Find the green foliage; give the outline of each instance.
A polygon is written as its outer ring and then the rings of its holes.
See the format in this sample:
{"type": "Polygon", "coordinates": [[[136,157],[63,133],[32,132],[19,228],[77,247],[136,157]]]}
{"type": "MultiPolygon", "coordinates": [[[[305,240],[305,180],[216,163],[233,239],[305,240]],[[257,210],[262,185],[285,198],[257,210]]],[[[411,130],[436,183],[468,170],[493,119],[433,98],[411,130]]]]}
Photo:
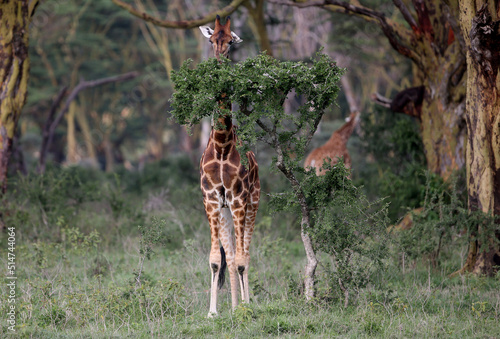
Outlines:
{"type": "Polygon", "coordinates": [[[138,226],[140,234],[140,246],[139,253],[149,260],[151,259],[152,255],[154,255],[153,246],[158,245],[163,245],[169,240],[167,235],[164,233],[166,229],[166,221],[162,219],[153,218],[149,225],[142,226],[138,226]]]}
{"type": "Polygon", "coordinates": [[[127,192],[139,194],[152,191],[161,186],[174,186],[177,188],[181,188],[185,186],[194,185],[199,183],[199,174],[196,168],[188,157],[184,156],[172,156],[162,160],[150,163],[146,163],[144,167],[141,171],[130,171],[122,168],[117,171],[120,181],[127,192]]]}
{"type": "MultiPolygon", "coordinates": [[[[422,206],[425,196],[426,179],[425,172],[427,168],[423,145],[420,135],[418,124],[414,118],[391,112],[385,109],[377,108],[373,113],[362,115],[363,132],[361,153],[364,154],[364,158],[372,157],[375,161],[357,167],[355,180],[358,185],[363,185],[369,197],[387,197],[390,202],[388,209],[388,217],[393,224],[407,212],[407,208],[414,209],[422,206]]],[[[434,184],[438,186],[442,184],[436,176],[434,184]]]]}
{"type": "MultiPolygon", "coordinates": [[[[63,241],[65,229],[77,230],[83,234],[89,234],[94,231],[100,234],[103,246],[108,246],[118,241],[117,234],[138,234],[137,224],[149,223],[152,216],[167,220],[171,235],[185,237],[184,231],[193,231],[181,221],[186,216],[195,216],[200,219],[205,218],[200,207],[193,215],[192,210],[198,205],[193,195],[199,194],[196,170],[187,157],[175,157],[163,161],[146,165],[142,172],[121,171],[108,175],[98,170],[79,167],[60,168],[49,166],[45,174],[30,173],[26,176],[17,176],[9,180],[9,188],[0,205],[0,211],[6,224],[18,231],[19,241],[35,241],[58,242],[63,241]],[[144,192],[149,192],[149,198],[144,197],[144,192]],[[159,194],[166,191],[169,194],[159,194]],[[173,199],[173,205],[168,199],[173,199]]],[[[191,225],[199,225],[197,221],[191,225]]],[[[180,246],[178,243],[170,246],[180,246]]]]}
{"type": "Polygon", "coordinates": [[[234,310],[234,316],[236,320],[240,323],[247,323],[251,321],[254,317],[254,311],[248,304],[242,303],[234,310]]]}
{"type": "Polygon", "coordinates": [[[301,159],[310,136],[306,131],[315,130],[324,112],[335,100],[338,90],[337,84],[342,72],[326,54],[318,54],[310,66],[302,62],[293,62],[279,61],[265,54],[261,54],[253,58],[249,58],[232,66],[228,59],[223,59],[220,64],[214,57],[199,64],[194,69],[190,69],[191,61],[185,62],[180,70],[172,73],[172,78],[176,92],[172,96],[172,114],[179,123],[191,126],[198,123],[202,118],[213,116],[214,120],[225,115],[232,115],[240,124],[238,128],[238,137],[243,143],[241,149],[243,153],[260,138],[272,146],[278,143],[289,150],[286,155],[286,162],[292,161],[288,152],[296,152],[296,159],[301,159]],[[283,102],[292,90],[303,99],[304,104],[295,112],[291,114],[284,113],[283,102]],[[225,93],[225,98],[240,108],[232,113],[229,108],[220,108],[221,93],[225,93]],[[269,131],[273,131],[274,135],[270,135],[269,131]]]}
{"type": "Polygon", "coordinates": [[[101,239],[98,232],[94,230],[90,234],[86,235],[81,232],[78,228],[70,228],[66,227],[62,229],[62,234],[63,242],[69,245],[73,251],[77,251],[81,254],[89,253],[90,249],[97,249],[101,239]]]}
{"type": "Polygon", "coordinates": [[[82,206],[102,200],[102,190],[99,184],[102,179],[102,174],[96,171],[91,171],[79,168],[69,168],[64,171],[50,166],[44,175],[32,173],[26,176],[19,176],[10,181],[9,194],[5,198],[6,203],[0,206],[0,213],[7,217],[5,221],[11,226],[16,227],[21,231],[21,237],[28,239],[60,239],[61,235],[60,220],[71,220],[81,212],[82,206]]]}
{"type": "MultiPolygon", "coordinates": [[[[197,187],[183,195],[177,193],[171,185],[172,202],[186,228],[186,235],[175,234],[167,247],[152,245],[156,255],[145,261],[140,286],[136,289],[130,277],[138,262],[138,249],[141,239],[137,226],[117,232],[108,226],[114,222],[111,209],[107,206],[99,210],[100,220],[92,217],[96,205],[108,205],[105,201],[83,203],[74,210],[78,214],[69,219],[58,218],[51,227],[61,232],[52,239],[36,240],[20,238],[16,247],[18,282],[16,307],[17,317],[16,335],[21,338],[98,337],[158,337],[265,337],[279,335],[303,337],[360,337],[373,336],[382,338],[403,336],[436,337],[462,336],[473,337],[494,337],[499,329],[499,314],[498,304],[500,287],[498,278],[480,278],[465,276],[450,280],[444,271],[431,271],[419,262],[402,274],[397,263],[388,258],[381,274],[370,276],[370,284],[353,289],[347,309],[342,308],[342,293],[334,280],[335,266],[328,264],[332,257],[321,253],[322,264],[318,268],[318,297],[308,304],[301,295],[304,254],[294,214],[279,214],[261,221],[260,214],[252,244],[250,276],[251,303],[240,306],[236,312],[231,311],[230,295],[225,288],[220,294],[219,318],[207,319],[207,290],[210,285],[210,272],[207,262],[209,233],[203,209],[195,200],[197,187]],[[100,242],[91,235],[94,229],[98,231],[100,242]],[[84,212],[84,222],[76,216],[84,212]]],[[[139,195],[122,180],[124,198],[139,208],[149,197],[139,195]]],[[[450,245],[451,255],[441,258],[445,265],[452,265],[460,255],[460,248],[450,245]]],[[[168,217],[160,214],[157,218],[159,228],[168,235],[172,235],[168,217]]],[[[104,176],[99,186],[115,183],[113,177],[104,176]]],[[[153,218],[137,223],[151,229],[153,218]]],[[[9,303],[0,303],[0,311],[6,315],[9,303]]],[[[260,204],[267,211],[268,198],[265,194],[260,204]]],[[[0,331],[1,338],[9,335],[5,326],[0,331]]],[[[1,291],[5,296],[8,292],[4,285],[1,291]]]]}
{"type": "Polygon", "coordinates": [[[313,206],[312,213],[314,224],[308,231],[316,249],[328,254],[332,257],[333,266],[327,269],[333,293],[339,289],[350,291],[357,291],[367,285],[375,273],[384,268],[383,259],[387,257],[389,240],[386,232],[387,222],[387,205],[383,205],[381,201],[369,202],[362,192],[353,185],[352,181],[348,178],[349,172],[344,166],[342,159],[333,166],[326,161],[323,168],[327,170],[324,175],[317,177],[313,171],[307,172],[306,179],[302,181],[307,183],[306,195],[309,199],[308,206],[313,206]]]}
{"type": "Polygon", "coordinates": [[[151,260],[152,256],[156,253],[153,250],[153,246],[158,245],[163,245],[169,240],[165,234],[166,226],[166,221],[157,219],[158,218],[153,217],[151,221],[150,225],[142,226],[138,226],[140,234],[140,244],[139,251],[140,257],[137,271],[133,273],[135,277],[136,285],[135,283],[136,289],[142,284],[141,277],[142,277],[144,281],[143,273],[143,268],[145,259],[151,260]]]}

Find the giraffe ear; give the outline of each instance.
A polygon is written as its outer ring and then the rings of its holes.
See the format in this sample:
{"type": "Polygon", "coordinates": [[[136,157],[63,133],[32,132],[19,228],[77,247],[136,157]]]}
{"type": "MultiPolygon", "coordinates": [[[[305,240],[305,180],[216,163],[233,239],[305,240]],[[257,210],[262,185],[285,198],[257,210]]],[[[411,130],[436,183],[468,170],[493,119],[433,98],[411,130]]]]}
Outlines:
{"type": "Polygon", "coordinates": [[[231,32],[231,35],[233,39],[233,43],[241,43],[243,40],[239,37],[233,32],[231,32]]]}
{"type": "Polygon", "coordinates": [[[201,26],[199,27],[202,33],[205,37],[209,39],[212,35],[214,31],[214,30],[207,26],[201,26]]]}

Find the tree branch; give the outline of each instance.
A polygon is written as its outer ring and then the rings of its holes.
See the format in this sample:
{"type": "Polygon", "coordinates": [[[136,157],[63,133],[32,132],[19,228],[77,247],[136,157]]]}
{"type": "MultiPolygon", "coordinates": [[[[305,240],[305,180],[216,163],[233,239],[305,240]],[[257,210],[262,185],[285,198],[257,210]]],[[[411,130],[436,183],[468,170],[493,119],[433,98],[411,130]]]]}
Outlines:
{"type": "Polygon", "coordinates": [[[416,34],[420,34],[420,30],[414,18],[410,12],[408,8],[402,1],[403,0],[393,0],[393,2],[398,8],[402,14],[404,18],[408,23],[412,29],[416,34]]]}
{"type": "Polygon", "coordinates": [[[360,111],[358,106],[357,101],[355,98],[354,92],[352,88],[351,83],[348,78],[346,74],[341,78],[341,82],[344,94],[348,103],[349,109],[352,114],[352,112],[356,112],[360,111]]]}
{"type": "Polygon", "coordinates": [[[227,6],[219,10],[214,11],[209,13],[204,17],[192,20],[186,20],[174,21],[164,20],[154,17],[147,13],[142,11],[138,10],[131,5],[121,0],[112,0],[116,5],[126,10],[133,15],[157,26],[168,28],[185,29],[194,28],[214,21],[217,15],[224,17],[230,15],[247,0],[234,0],[227,6]]]}
{"type": "Polygon", "coordinates": [[[418,54],[410,48],[411,42],[415,38],[414,34],[403,26],[387,18],[384,13],[362,6],[357,6],[343,1],[335,0],[310,0],[298,3],[288,0],[267,0],[271,3],[302,8],[311,7],[319,7],[331,12],[348,14],[357,16],[367,21],[377,23],[381,28],[383,32],[389,40],[392,47],[399,53],[411,59],[420,69],[424,69],[422,63],[418,54]]]}
{"type": "Polygon", "coordinates": [[[39,0],[30,0],[28,6],[28,12],[29,18],[32,18],[38,5],[39,5],[39,0]]]}
{"type": "Polygon", "coordinates": [[[39,166],[38,169],[39,173],[44,173],[45,169],[46,155],[52,143],[55,130],[62,118],[69,108],[71,103],[81,91],[87,88],[103,85],[108,83],[124,81],[137,77],[140,74],[137,72],[130,72],[125,74],[89,81],[81,80],[77,86],[73,89],[66,100],[64,105],[55,118],[54,119],[55,112],[62,100],[66,92],[67,87],[64,87],[59,93],[52,105],[49,114],[49,118],[44,127],[42,144],[40,154],[39,166]]]}
{"type": "Polygon", "coordinates": [[[380,93],[376,92],[371,95],[371,100],[375,103],[386,108],[390,108],[392,100],[381,95],[380,93]]]}

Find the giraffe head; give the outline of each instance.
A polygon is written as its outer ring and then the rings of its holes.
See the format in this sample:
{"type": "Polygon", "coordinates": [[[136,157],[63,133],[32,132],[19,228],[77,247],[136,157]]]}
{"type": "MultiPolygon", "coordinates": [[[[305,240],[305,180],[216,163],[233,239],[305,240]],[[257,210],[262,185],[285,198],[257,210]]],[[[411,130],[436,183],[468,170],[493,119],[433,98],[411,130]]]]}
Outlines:
{"type": "Polygon", "coordinates": [[[218,59],[220,58],[220,55],[227,57],[230,48],[232,44],[243,42],[235,33],[230,31],[230,16],[226,17],[226,21],[224,25],[221,24],[219,15],[217,15],[215,23],[215,29],[212,30],[209,26],[203,26],[199,27],[203,35],[208,38],[211,43],[213,47],[214,52],[214,56],[218,59]]]}

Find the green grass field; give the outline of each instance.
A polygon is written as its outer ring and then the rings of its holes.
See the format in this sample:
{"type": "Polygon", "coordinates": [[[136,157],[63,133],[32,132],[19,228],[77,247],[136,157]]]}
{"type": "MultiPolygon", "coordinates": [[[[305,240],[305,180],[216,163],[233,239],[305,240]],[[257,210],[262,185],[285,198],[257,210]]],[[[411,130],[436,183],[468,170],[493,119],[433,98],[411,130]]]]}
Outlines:
{"type": "MultiPolygon", "coordinates": [[[[89,171],[55,171],[44,178],[12,179],[10,198],[3,204],[8,226],[16,227],[16,330],[13,334],[6,325],[9,308],[7,278],[1,286],[3,318],[0,337],[11,336],[26,338],[193,337],[344,337],[491,338],[500,337],[500,277],[484,278],[465,276],[449,279],[447,275],[461,266],[467,247],[444,247],[439,265],[431,268],[427,259],[405,260],[404,268],[396,243],[388,242],[391,256],[385,260],[384,269],[371,276],[369,283],[351,294],[348,307],[344,308],[343,294],[329,273],[332,259],[323,253],[317,272],[316,299],[307,303],[302,294],[301,273],[305,263],[297,216],[286,214],[271,215],[264,195],[252,244],[250,277],[251,303],[241,305],[232,313],[227,278],[219,299],[219,316],[213,319],[207,318],[209,301],[210,271],[208,263],[209,231],[196,181],[196,173],[188,172],[188,180],[179,180],[169,166],[155,165],[140,175],[106,176],[89,171]],[[144,246],[138,226],[155,234],[162,244],[154,244],[150,260],[140,251],[144,246]],[[140,270],[140,284],[135,280],[140,270]]],[[[0,254],[3,267],[7,266],[7,232],[2,232],[0,254]]]]}

